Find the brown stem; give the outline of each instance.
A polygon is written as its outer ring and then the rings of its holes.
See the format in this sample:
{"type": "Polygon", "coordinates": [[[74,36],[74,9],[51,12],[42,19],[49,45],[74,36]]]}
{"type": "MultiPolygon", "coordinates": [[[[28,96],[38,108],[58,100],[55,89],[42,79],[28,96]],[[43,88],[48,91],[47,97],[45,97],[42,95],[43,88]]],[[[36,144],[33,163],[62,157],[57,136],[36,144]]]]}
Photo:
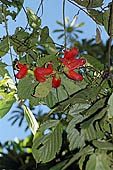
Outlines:
{"type": "Polygon", "coordinates": [[[110,6],[110,13],[109,24],[108,33],[110,37],[109,36],[108,43],[108,70],[110,74],[110,68],[111,64],[110,66],[111,52],[111,46],[112,38],[112,34],[113,20],[113,0],[112,1],[112,2],[110,6]]]}

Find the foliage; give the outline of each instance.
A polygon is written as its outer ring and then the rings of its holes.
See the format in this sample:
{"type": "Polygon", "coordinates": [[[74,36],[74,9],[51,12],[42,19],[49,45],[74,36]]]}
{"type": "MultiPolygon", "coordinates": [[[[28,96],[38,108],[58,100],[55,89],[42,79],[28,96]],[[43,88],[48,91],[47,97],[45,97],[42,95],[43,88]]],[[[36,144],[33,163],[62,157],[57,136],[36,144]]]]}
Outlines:
{"type": "MultiPolygon", "coordinates": [[[[113,111],[113,55],[113,49],[111,44],[112,36],[113,24],[112,20],[113,16],[113,2],[105,7],[102,0],[95,1],[91,0],[67,0],[79,9],[86,13],[97,24],[96,33],[96,39],[86,40],[87,39],[78,40],[78,33],[83,33],[79,28],[85,24],[83,23],[75,25],[77,17],[76,15],[70,23],[68,18],[64,19],[62,24],[59,20],[57,23],[63,28],[54,30],[54,33],[61,33],[58,37],[58,39],[63,38],[64,45],[56,44],[50,35],[48,26],[42,27],[41,19],[38,15],[38,12],[34,13],[30,8],[24,9],[24,0],[18,1],[19,0],[5,1],[0,0],[0,23],[5,24],[6,34],[5,36],[1,37],[0,46],[0,58],[1,56],[0,67],[0,118],[2,118],[8,113],[15,102],[18,102],[17,110],[13,111],[13,114],[9,120],[13,120],[12,125],[19,119],[19,126],[21,126],[24,116],[32,133],[31,136],[22,141],[8,142],[3,145],[1,143],[0,169],[32,169],[63,170],[67,169],[90,170],[111,170],[113,167],[113,160],[112,156],[113,152],[113,111]],[[22,8],[25,13],[27,21],[27,24],[25,28],[17,27],[12,35],[9,35],[8,26],[8,17],[11,16],[12,20],[15,20],[22,8]],[[34,114],[35,107],[41,104],[46,105],[50,108],[50,112],[43,114],[39,112],[34,114]],[[100,25],[104,27],[109,37],[108,41],[104,45],[101,41],[100,25]],[[76,81],[69,78],[68,74],[70,70],[73,71],[75,70],[77,75],[81,75],[85,79],[82,81],[76,81]],[[4,62],[4,57],[8,54],[10,54],[12,73],[13,71],[13,76],[7,68],[8,65],[4,62]],[[52,86],[52,81],[54,76],[61,80],[58,86],[52,86]],[[72,51],[72,47],[76,47],[79,51],[78,55],[75,60],[72,51]],[[37,67],[39,71],[40,81],[37,81],[34,72],[37,67]],[[16,78],[17,72],[22,74],[23,70],[22,67],[26,69],[24,74],[17,80],[16,78]],[[74,63],[74,70],[68,66],[74,63]],[[66,59],[66,54],[71,53],[68,59],[66,59]],[[16,58],[12,53],[13,48],[16,58]],[[5,148],[8,152],[3,152],[5,148]],[[83,60],[86,62],[80,64],[83,60]],[[65,48],[67,43],[68,48],[65,48]],[[49,71],[49,65],[51,68],[49,71]]],[[[40,6],[44,2],[42,0],[40,6]]]]}

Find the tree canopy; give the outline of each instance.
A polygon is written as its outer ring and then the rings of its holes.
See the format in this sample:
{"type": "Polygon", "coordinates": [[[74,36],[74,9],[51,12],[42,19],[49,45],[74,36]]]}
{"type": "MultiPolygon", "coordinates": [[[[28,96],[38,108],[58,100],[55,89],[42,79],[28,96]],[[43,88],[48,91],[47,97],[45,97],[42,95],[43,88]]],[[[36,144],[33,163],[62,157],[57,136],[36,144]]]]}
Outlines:
{"type": "Polygon", "coordinates": [[[42,26],[41,16],[39,16],[39,12],[43,7],[44,0],[41,0],[36,12],[33,11],[30,7],[24,8],[24,0],[0,0],[0,23],[5,29],[6,35],[0,38],[0,117],[1,119],[8,113],[15,102],[19,102],[10,118],[13,126],[19,119],[19,126],[21,126],[25,116],[28,125],[25,129],[31,128],[31,135],[24,140],[8,141],[0,145],[0,169],[13,170],[15,169],[20,170],[38,169],[57,170],[77,169],[78,170],[113,170],[113,105],[113,47],[112,43],[113,25],[113,0],[106,7],[103,0],[61,0],[62,8],[63,22],[57,20],[57,24],[62,28],[53,30],[60,43],[56,43],[50,35],[49,27],[46,25],[42,26]],[[83,34],[81,28],[85,23],[76,24],[76,20],[82,10],[88,17],[96,23],[96,37],[89,40],[85,39],[79,40],[79,34],[83,34]],[[9,34],[9,18],[15,21],[15,25],[19,14],[23,9],[27,22],[26,27],[18,26],[13,34],[9,34]],[[65,7],[67,2],[72,4],[73,8],[77,7],[76,14],[71,22],[65,13],[65,7]],[[50,109],[49,113],[42,114],[40,111],[34,112],[36,106],[41,104],[48,106],[50,109]],[[108,35],[108,39],[105,44],[102,42],[101,31],[102,26],[108,35]],[[10,70],[6,68],[9,66],[4,60],[4,56],[7,56],[7,60],[11,60],[10,70]]]}

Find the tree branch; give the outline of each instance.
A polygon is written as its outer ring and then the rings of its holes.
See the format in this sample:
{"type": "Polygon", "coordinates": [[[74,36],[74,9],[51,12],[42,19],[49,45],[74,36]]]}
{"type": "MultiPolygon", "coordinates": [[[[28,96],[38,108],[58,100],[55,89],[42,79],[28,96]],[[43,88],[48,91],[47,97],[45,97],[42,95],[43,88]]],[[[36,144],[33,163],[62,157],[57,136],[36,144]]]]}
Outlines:
{"type": "Polygon", "coordinates": [[[110,74],[110,68],[111,64],[110,66],[111,52],[111,47],[112,37],[112,33],[113,29],[112,31],[113,25],[113,0],[112,1],[112,2],[110,6],[110,13],[109,24],[108,33],[110,37],[109,36],[108,45],[108,70],[110,74]]]}
{"type": "Polygon", "coordinates": [[[67,1],[70,2],[70,3],[78,8],[91,18],[95,23],[97,22],[95,18],[90,15],[90,13],[89,13],[81,7],[74,2],[73,2],[70,0],[67,1]]]}

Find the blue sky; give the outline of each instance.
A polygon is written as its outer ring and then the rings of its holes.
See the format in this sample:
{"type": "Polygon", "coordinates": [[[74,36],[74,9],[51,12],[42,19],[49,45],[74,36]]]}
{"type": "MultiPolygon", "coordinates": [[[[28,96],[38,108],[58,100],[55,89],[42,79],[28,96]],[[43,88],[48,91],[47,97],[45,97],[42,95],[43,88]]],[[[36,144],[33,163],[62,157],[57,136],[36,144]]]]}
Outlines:
{"type": "MultiPolygon", "coordinates": [[[[56,23],[57,20],[62,21],[62,1],[60,0],[44,0],[44,6],[42,20],[42,26],[46,26],[47,25],[50,29],[50,34],[55,41],[58,42],[57,38],[57,34],[53,34],[53,30],[57,28],[59,28],[57,24],[56,23]]],[[[26,126],[26,122],[24,119],[24,125],[20,128],[18,128],[18,124],[17,123],[13,126],[9,125],[12,123],[7,121],[11,114],[11,112],[9,112],[4,118],[0,120],[0,141],[3,142],[7,140],[14,140],[15,137],[22,139],[23,138],[30,134],[30,130],[29,129],[26,133],[24,130],[26,126]]],[[[80,12],[80,14],[78,17],[77,23],[85,22],[85,25],[80,29],[84,31],[84,32],[81,36],[80,34],[80,39],[83,38],[90,39],[95,37],[96,33],[96,25],[87,15],[82,12],[80,12]]],[[[25,16],[25,14],[22,10],[17,18],[16,22],[12,21],[10,21],[8,26],[9,30],[9,33],[12,34],[14,33],[16,27],[19,26],[25,27],[26,23],[25,16]]],[[[77,8],[68,2],[66,4],[66,17],[67,15],[70,19],[70,21],[71,21],[73,17],[77,12],[77,8]]],[[[38,6],[39,0],[23,0],[25,1],[24,5],[25,9],[27,7],[31,8],[35,13],[36,11],[38,6]]],[[[108,37],[106,33],[102,27],[102,39],[104,42],[106,41],[108,37]]],[[[1,37],[5,34],[5,30],[1,24],[0,26],[0,37],[1,37]]],[[[6,56],[5,61],[9,63],[10,61],[8,58],[10,57],[8,56],[6,56]]],[[[111,0],[105,0],[104,2],[107,4],[111,0]]],[[[13,106],[12,111],[14,108],[13,106]]]]}

